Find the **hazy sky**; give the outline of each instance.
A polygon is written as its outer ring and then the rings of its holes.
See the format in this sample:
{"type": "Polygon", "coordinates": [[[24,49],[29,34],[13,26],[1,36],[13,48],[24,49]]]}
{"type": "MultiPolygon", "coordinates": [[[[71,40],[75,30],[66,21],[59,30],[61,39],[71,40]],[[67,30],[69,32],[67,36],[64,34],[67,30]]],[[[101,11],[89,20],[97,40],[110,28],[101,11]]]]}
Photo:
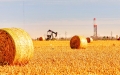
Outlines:
{"type": "Polygon", "coordinates": [[[3,28],[16,27],[21,28],[28,32],[32,38],[35,38],[46,35],[48,30],[50,29],[56,32],[58,32],[58,38],[59,36],[63,37],[65,36],[65,32],[67,32],[67,37],[69,37],[75,35],[89,36],[93,35],[93,18],[96,18],[96,22],[98,26],[98,35],[101,36],[108,35],[109,37],[112,30],[113,36],[120,35],[120,0],[0,0],[0,27],[3,28]]]}

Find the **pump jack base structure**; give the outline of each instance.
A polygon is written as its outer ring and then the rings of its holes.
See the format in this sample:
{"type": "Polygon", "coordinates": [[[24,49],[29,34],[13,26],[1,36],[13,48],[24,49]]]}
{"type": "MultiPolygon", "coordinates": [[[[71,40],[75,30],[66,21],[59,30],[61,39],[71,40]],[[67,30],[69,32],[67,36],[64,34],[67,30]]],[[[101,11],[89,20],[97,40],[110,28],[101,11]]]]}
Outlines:
{"type": "Polygon", "coordinates": [[[53,30],[48,30],[47,32],[47,36],[46,40],[48,41],[49,40],[55,40],[55,39],[53,35],[54,33],[56,38],[57,36],[57,32],[51,31],[53,30]]]}

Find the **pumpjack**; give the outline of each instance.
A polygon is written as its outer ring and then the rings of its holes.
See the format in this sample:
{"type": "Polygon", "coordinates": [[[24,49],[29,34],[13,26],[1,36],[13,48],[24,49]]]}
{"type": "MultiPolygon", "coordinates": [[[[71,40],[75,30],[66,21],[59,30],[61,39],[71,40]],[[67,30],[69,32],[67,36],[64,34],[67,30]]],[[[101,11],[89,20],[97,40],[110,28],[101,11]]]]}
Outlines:
{"type": "Polygon", "coordinates": [[[53,35],[54,33],[56,38],[57,36],[57,32],[51,31],[53,30],[48,30],[47,33],[47,39],[45,40],[54,40],[55,39],[53,35]]]}

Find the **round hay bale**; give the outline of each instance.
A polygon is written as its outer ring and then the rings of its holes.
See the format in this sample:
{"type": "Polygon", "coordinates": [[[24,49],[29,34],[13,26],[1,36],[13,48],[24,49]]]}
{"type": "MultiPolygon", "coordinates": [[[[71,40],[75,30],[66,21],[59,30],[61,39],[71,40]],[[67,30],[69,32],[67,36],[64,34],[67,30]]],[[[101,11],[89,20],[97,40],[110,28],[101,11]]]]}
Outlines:
{"type": "Polygon", "coordinates": [[[0,63],[5,64],[5,63],[9,65],[24,65],[28,63],[30,59],[33,55],[34,49],[32,40],[28,33],[23,30],[19,28],[2,28],[4,29],[0,29],[0,63]]]}
{"type": "Polygon", "coordinates": [[[70,47],[73,49],[85,49],[87,46],[87,41],[85,37],[75,35],[75,36],[72,37],[70,41],[70,47]]]}
{"type": "Polygon", "coordinates": [[[45,39],[43,37],[39,37],[39,41],[43,41],[45,39]]]}
{"type": "Polygon", "coordinates": [[[93,42],[93,38],[90,38],[90,41],[93,42]]]}
{"type": "Polygon", "coordinates": [[[88,37],[86,38],[87,42],[88,43],[94,42],[93,41],[93,39],[88,37]]]}
{"type": "Polygon", "coordinates": [[[92,42],[91,41],[89,37],[86,38],[87,42],[88,43],[92,42]]]}

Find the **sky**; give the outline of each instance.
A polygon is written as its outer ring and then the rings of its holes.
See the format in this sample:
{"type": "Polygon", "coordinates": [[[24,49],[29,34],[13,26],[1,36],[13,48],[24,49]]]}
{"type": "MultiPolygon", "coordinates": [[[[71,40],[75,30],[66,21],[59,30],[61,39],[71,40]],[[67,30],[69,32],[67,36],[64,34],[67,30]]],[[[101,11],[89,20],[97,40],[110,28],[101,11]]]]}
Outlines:
{"type": "Polygon", "coordinates": [[[71,37],[75,35],[78,35],[88,37],[93,35],[93,27],[94,21],[93,23],[93,18],[96,18],[96,23],[98,27],[98,31],[97,32],[98,36],[111,36],[111,31],[113,36],[120,35],[120,29],[119,31],[120,25],[120,0],[0,0],[0,28],[9,28],[14,27],[24,29],[27,33],[28,31],[29,34],[32,38],[36,38],[41,36],[45,37],[47,35],[47,31],[50,29],[54,31],[54,32],[58,32],[58,37],[65,37],[65,33],[67,33],[66,35],[67,37],[71,37]]]}

